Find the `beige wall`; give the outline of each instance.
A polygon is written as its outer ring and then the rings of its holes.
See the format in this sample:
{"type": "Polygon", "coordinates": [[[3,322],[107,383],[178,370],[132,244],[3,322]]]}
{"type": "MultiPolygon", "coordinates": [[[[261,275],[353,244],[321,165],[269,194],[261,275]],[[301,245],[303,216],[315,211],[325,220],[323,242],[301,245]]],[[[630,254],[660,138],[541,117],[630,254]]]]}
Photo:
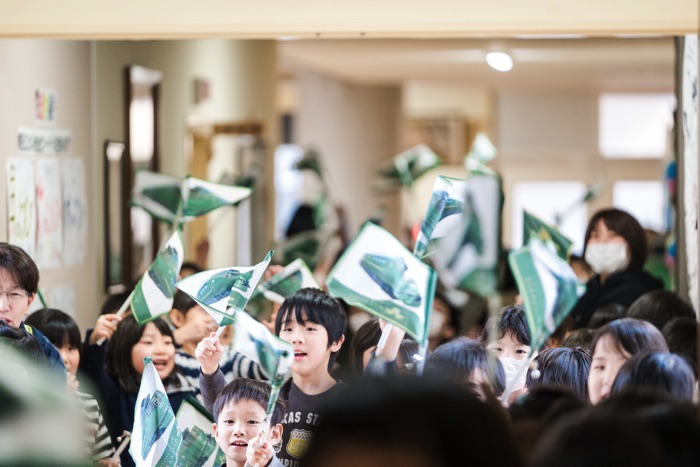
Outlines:
{"type": "MultiPolygon", "coordinates": [[[[29,40],[0,41],[0,138],[0,180],[2,180],[0,192],[0,239],[8,241],[7,184],[7,158],[17,156],[17,127],[66,129],[71,131],[71,148],[68,154],[59,156],[60,160],[66,157],[82,158],[85,162],[88,209],[87,217],[89,226],[100,223],[101,211],[92,194],[100,189],[101,178],[96,178],[99,154],[94,152],[92,144],[91,127],[94,116],[91,97],[90,52],[90,43],[29,40]],[[38,123],[34,116],[34,91],[39,88],[53,89],[57,94],[56,119],[54,124],[38,123]]],[[[94,313],[101,297],[102,283],[95,278],[102,277],[97,265],[97,252],[102,250],[102,239],[90,228],[85,246],[87,258],[83,264],[40,270],[40,288],[49,299],[57,288],[72,288],[75,293],[75,309],[63,310],[77,317],[82,328],[88,324],[86,317],[94,313]]]]}
{"type": "MultiPolygon", "coordinates": [[[[399,86],[368,86],[345,83],[319,74],[305,71],[297,75],[299,90],[299,105],[296,115],[296,142],[305,148],[313,147],[318,150],[327,169],[332,199],[347,208],[353,234],[376,210],[380,202],[387,200],[372,192],[371,185],[380,161],[391,157],[399,152],[397,145],[398,129],[401,112],[401,94],[399,86]]],[[[390,229],[396,229],[397,214],[395,206],[388,214],[387,225],[390,229]]]]}

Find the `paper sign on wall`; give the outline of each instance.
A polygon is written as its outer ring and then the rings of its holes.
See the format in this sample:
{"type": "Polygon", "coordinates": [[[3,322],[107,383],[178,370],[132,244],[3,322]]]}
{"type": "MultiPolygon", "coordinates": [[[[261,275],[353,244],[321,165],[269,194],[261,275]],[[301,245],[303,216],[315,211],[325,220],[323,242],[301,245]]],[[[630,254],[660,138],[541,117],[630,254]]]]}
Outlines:
{"type": "Polygon", "coordinates": [[[37,159],[36,164],[36,179],[37,231],[36,260],[37,264],[40,268],[55,268],[61,265],[63,243],[62,238],[63,221],[62,216],[62,205],[60,167],[58,159],[37,159]]]}
{"type": "Polygon", "coordinates": [[[36,212],[35,181],[34,161],[21,158],[7,158],[8,217],[8,241],[26,251],[29,256],[34,257],[36,252],[35,248],[37,219],[36,212]]]}
{"type": "Polygon", "coordinates": [[[87,214],[88,210],[86,198],[85,177],[85,159],[71,158],[62,161],[63,203],[63,262],[67,266],[84,263],[86,259],[87,229],[87,214]]]}

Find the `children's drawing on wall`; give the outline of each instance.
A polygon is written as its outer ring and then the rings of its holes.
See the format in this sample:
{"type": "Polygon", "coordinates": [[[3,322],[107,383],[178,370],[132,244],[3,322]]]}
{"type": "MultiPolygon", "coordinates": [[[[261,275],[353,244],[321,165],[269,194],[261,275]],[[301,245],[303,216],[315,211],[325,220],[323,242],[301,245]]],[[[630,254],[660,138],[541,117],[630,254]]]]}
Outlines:
{"type": "Polygon", "coordinates": [[[63,261],[66,266],[84,263],[86,259],[87,229],[87,208],[85,178],[85,159],[73,158],[62,160],[63,204],[63,261]]]}
{"type": "Polygon", "coordinates": [[[8,219],[8,241],[24,249],[33,258],[35,254],[36,227],[37,221],[36,212],[35,179],[34,164],[32,160],[21,158],[7,158],[8,219]]]}
{"type": "Polygon", "coordinates": [[[58,159],[41,158],[36,160],[36,178],[37,236],[36,257],[39,268],[55,268],[61,265],[63,243],[62,238],[62,207],[60,167],[58,159]]]}

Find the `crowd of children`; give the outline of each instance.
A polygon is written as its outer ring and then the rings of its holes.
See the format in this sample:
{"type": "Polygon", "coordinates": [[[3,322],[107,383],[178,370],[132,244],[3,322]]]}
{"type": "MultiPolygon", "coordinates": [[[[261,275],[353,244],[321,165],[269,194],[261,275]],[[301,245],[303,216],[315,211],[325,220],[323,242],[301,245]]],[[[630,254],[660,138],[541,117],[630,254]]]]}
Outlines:
{"type": "Polygon", "coordinates": [[[385,323],[352,309],[353,325],[349,329],[347,306],[320,289],[303,288],[286,299],[274,316],[274,334],[291,345],[295,354],[291,374],[269,419],[266,414],[271,391],[256,363],[234,351],[225,337],[213,340],[217,324],[192,298],[178,291],[170,314],[141,325],[131,315],[117,316],[118,301],[109,303],[84,338],[73,318],[59,310],[43,309],[26,316],[37,291],[38,270],[26,253],[12,245],[0,242],[0,349],[10,346],[26,354],[78,399],[90,424],[86,439],[94,465],[135,465],[127,451],[114,455],[121,435],[133,427],[135,406],[146,356],[150,356],[175,413],[186,396],[197,396],[214,417],[213,434],[225,456],[227,467],[372,466],[442,466],[465,465],[514,466],[597,465],[700,466],[700,423],[698,419],[697,324],[695,311],[675,293],[661,290],[641,270],[644,256],[634,221],[615,209],[596,214],[586,234],[586,258],[594,269],[588,289],[571,316],[542,348],[534,348],[523,306],[508,305],[486,320],[481,317],[464,320],[444,296],[444,310],[431,335],[431,349],[422,356],[416,343],[394,327],[381,349],[377,348],[385,323]],[[465,321],[482,324],[481,334],[459,325],[465,321]],[[620,274],[633,278],[619,284],[620,274]],[[344,346],[350,355],[338,358],[344,346]]]}

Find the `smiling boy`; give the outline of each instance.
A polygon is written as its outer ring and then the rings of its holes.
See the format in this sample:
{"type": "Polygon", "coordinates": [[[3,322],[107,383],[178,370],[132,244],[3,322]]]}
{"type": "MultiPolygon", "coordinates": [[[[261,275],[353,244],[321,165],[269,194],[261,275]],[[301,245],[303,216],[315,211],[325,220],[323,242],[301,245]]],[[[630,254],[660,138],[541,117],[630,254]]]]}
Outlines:
{"type": "Polygon", "coordinates": [[[227,460],[225,467],[241,467],[253,465],[274,467],[278,467],[282,465],[276,457],[272,446],[279,442],[283,429],[280,423],[283,416],[283,408],[278,400],[270,417],[270,429],[264,442],[260,443],[260,433],[266,422],[266,410],[270,394],[270,387],[266,383],[241,377],[227,385],[221,392],[215,401],[213,411],[216,421],[213,426],[216,439],[225,455],[227,460]]]}
{"type": "MultiPolygon", "coordinates": [[[[278,313],[275,324],[276,335],[293,346],[295,357],[292,366],[292,379],[284,388],[281,396],[287,400],[288,411],[282,422],[284,429],[281,442],[276,448],[278,457],[283,466],[297,467],[306,450],[321,419],[321,408],[338,391],[339,383],[331,375],[329,371],[343,343],[347,317],[339,302],[320,289],[307,288],[300,290],[285,300],[278,313]]],[[[200,386],[205,404],[209,409],[218,392],[226,384],[218,365],[224,350],[218,342],[213,345],[208,337],[198,344],[196,355],[201,365],[200,386]]]]}

